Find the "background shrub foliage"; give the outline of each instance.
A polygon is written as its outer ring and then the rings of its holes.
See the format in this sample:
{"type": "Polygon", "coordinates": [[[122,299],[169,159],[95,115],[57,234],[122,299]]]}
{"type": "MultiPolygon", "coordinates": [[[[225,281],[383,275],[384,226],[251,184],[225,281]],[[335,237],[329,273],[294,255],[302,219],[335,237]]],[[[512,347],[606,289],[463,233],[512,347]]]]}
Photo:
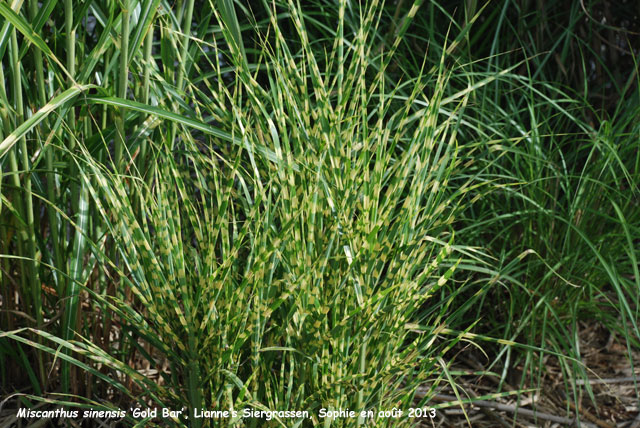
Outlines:
{"type": "MultiPolygon", "coordinates": [[[[488,369],[504,378],[516,364],[525,369],[520,387],[537,385],[546,355],[557,356],[567,377],[567,396],[576,400],[585,388],[574,381],[587,376],[577,339],[577,322],[593,318],[622,336],[630,352],[638,346],[639,154],[637,38],[637,10],[633,4],[610,7],[599,2],[547,2],[542,9],[528,1],[460,2],[265,2],[131,0],[27,1],[0,2],[0,164],[2,168],[0,226],[1,305],[0,368],[2,395],[32,407],[55,402],[94,408],[164,407],[291,410],[405,408],[429,403],[440,384],[457,385],[451,369],[461,339],[485,350],[491,362],[488,369]]],[[[293,424],[353,425],[363,421],[314,419],[293,424]]],[[[177,419],[161,423],[196,426],[207,421],[177,419]]]]}

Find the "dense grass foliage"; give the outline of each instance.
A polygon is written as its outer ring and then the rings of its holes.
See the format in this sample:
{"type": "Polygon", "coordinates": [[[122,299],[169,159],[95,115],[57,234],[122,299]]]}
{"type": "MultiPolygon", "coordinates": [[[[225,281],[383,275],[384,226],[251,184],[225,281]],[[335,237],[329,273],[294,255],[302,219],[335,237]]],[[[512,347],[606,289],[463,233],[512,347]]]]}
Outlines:
{"type": "MultiPolygon", "coordinates": [[[[319,408],[364,410],[433,405],[432,396],[444,383],[462,395],[451,366],[467,342],[487,354],[486,375],[500,378],[494,396],[514,366],[524,372],[519,388],[536,388],[549,355],[563,367],[568,398],[576,401],[589,388],[574,381],[588,376],[578,342],[578,322],[594,319],[622,338],[630,353],[640,345],[638,323],[640,226],[638,69],[624,80],[614,69],[615,103],[594,103],[590,87],[607,85],[601,74],[572,79],[566,67],[588,67],[591,56],[580,56],[584,28],[604,31],[583,15],[601,13],[598,5],[568,8],[557,1],[540,13],[525,1],[459,5],[431,2],[289,2],[235,3],[230,1],[92,0],[65,2],[0,3],[0,164],[2,168],[0,218],[0,396],[28,406],[70,406],[111,409],[137,407],[204,409],[309,410],[313,420],[278,420],[284,426],[358,426],[364,419],[318,419],[319,408]],[[547,25],[540,31],[533,23],[553,19],[574,22],[559,38],[547,25]],[[534,20],[530,26],[514,26],[511,14],[528,12],[534,20]]],[[[209,427],[213,421],[180,418],[142,422],[209,427]]],[[[417,420],[377,420],[376,426],[412,426],[417,420]]],[[[235,418],[230,424],[261,426],[261,420],[235,418]]],[[[126,425],[141,422],[127,415],[126,425]]],[[[626,61],[636,64],[632,49],[626,61]]]]}

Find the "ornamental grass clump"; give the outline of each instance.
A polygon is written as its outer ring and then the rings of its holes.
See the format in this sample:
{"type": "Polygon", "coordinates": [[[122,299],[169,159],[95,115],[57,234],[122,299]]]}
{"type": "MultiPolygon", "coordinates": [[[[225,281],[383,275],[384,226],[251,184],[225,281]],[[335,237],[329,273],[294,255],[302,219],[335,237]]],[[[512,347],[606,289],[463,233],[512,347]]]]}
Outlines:
{"type": "MultiPolygon", "coordinates": [[[[377,37],[382,8],[375,2],[361,9],[347,11],[344,3],[339,7],[337,29],[328,40],[312,44],[300,6],[289,3],[287,17],[273,4],[265,4],[266,20],[249,29],[260,48],[250,66],[231,8],[211,9],[223,37],[182,39],[182,54],[200,60],[179,64],[176,90],[190,95],[188,106],[173,92],[160,99],[166,76],[147,50],[120,56],[119,76],[140,64],[145,71],[143,92],[119,89],[115,95],[99,85],[75,86],[31,118],[28,129],[14,131],[15,138],[34,134],[37,125],[57,119],[50,111],[66,111],[57,117],[63,130],[79,120],[95,133],[68,145],[55,145],[56,157],[69,163],[77,211],[73,218],[43,196],[42,200],[73,235],[73,258],[68,270],[54,267],[63,294],[61,329],[23,328],[2,335],[34,347],[47,370],[59,376],[63,392],[71,392],[83,407],[147,406],[194,411],[204,409],[309,410],[312,421],[296,420],[281,423],[346,426],[360,421],[317,419],[320,408],[365,410],[417,406],[415,391],[445,378],[444,354],[457,339],[439,340],[436,333],[446,326],[445,302],[454,294],[444,289],[457,266],[452,223],[468,184],[452,190],[446,183],[460,162],[456,134],[469,92],[448,98],[447,115],[440,112],[450,73],[442,59],[416,75],[386,75],[415,7],[386,47],[377,37]],[[291,24],[298,37],[286,40],[280,27],[291,24]],[[73,387],[79,378],[98,383],[94,389],[73,387]],[[426,317],[418,315],[424,304],[442,308],[426,317]],[[100,128],[112,112],[115,127],[100,128]],[[66,107],[72,97],[80,116],[66,107]]],[[[210,425],[211,420],[181,416],[172,419],[175,424],[210,425]]],[[[167,10],[156,18],[161,29],[174,17],[167,10]]],[[[160,54],[165,56],[165,34],[161,31],[160,54]]],[[[128,19],[125,11],[107,23],[128,19]]],[[[153,53],[153,31],[146,40],[153,53]]],[[[243,422],[253,426],[261,422],[250,418],[243,422]]]]}

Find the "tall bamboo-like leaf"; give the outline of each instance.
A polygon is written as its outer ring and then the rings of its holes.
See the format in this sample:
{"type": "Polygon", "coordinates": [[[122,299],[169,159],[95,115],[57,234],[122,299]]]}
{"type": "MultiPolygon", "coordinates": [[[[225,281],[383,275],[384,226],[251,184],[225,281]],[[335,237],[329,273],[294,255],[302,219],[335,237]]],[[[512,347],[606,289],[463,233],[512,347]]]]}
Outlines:
{"type": "Polygon", "coordinates": [[[66,90],[49,101],[46,105],[41,108],[32,116],[21,124],[0,143],[0,157],[3,157],[13,146],[16,142],[54,111],[60,108],[83,92],[92,87],[92,85],[76,85],[66,90]]]}

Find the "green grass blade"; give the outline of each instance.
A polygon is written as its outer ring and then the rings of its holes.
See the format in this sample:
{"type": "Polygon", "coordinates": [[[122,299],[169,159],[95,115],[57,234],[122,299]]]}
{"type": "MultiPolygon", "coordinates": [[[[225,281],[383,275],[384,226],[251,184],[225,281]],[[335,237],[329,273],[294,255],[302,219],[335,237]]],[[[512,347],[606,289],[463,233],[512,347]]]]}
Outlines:
{"type": "Polygon", "coordinates": [[[72,100],[82,93],[95,86],[92,85],[75,85],[50,100],[46,105],[41,108],[32,116],[21,124],[0,143],[0,158],[4,156],[12,148],[16,142],[46,118],[50,114],[68,102],[72,100]]]}

